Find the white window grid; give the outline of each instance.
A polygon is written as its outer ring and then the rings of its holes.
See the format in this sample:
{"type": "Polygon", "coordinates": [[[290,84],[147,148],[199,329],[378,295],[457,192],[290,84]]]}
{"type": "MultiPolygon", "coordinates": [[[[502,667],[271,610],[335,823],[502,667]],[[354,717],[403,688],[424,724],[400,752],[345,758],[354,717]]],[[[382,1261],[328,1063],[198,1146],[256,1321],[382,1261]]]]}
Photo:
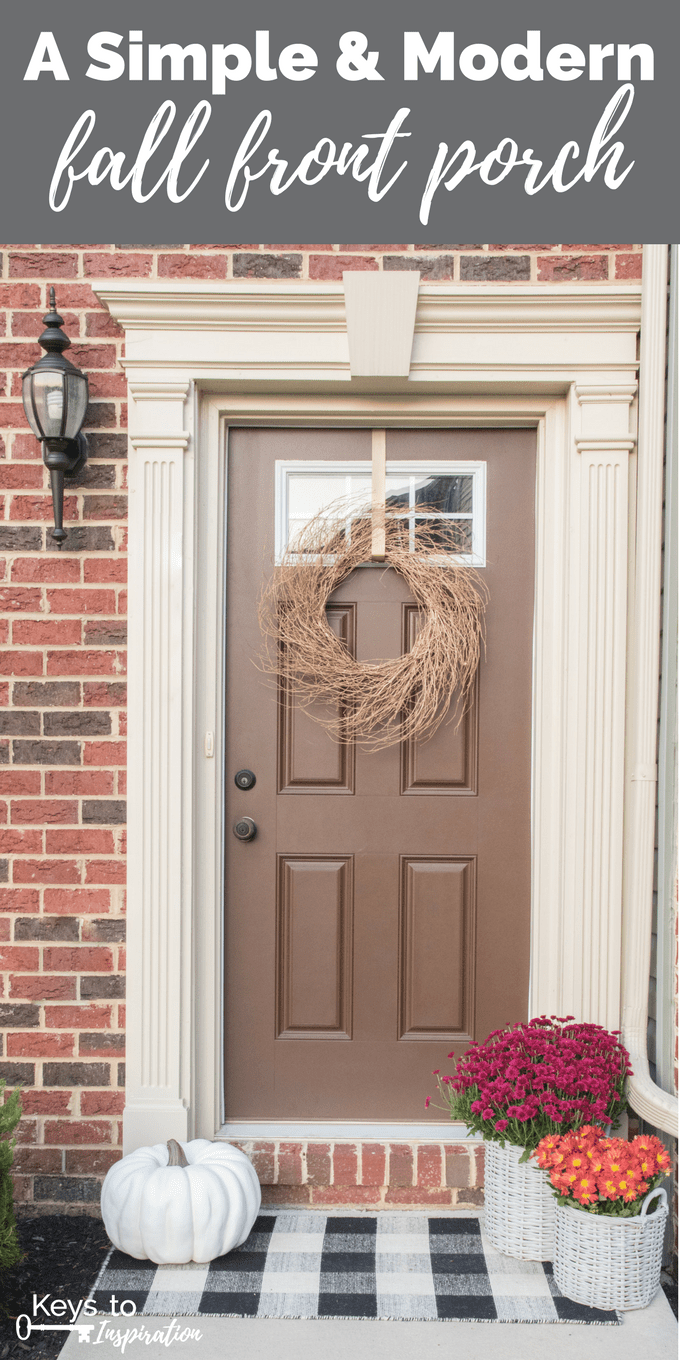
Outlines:
{"type": "MultiPolygon", "coordinates": [[[[454,559],[457,566],[486,567],[486,463],[482,461],[471,462],[435,460],[431,463],[390,460],[386,464],[386,477],[398,477],[402,486],[408,478],[409,504],[399,516],[409,521],[411,546],[413,550],[416,519],[430,518],[434,521],[468,521],[471,526],[471,547],[468,553],[442,554],[439,560],[445,565],[454,559]],[[472,476],[472,510],[468,512],[425,512],[415,504],[417,485],[429,476],[463,476],[472,476]]],[[[355,505],[362,502],[369,503],[371,496],[371,465],[370,461],[332,462],[323,460],[275,460],[275,550],[277,563],[281,562],[288,543],[290,516],[290,489],[292,477],[302,475],[314,475],[335,479],[344,478],[344,493],[355,505]],[[361,488],[356,484],[361,478],[361,488]]],[[[351,516],[346,525],[350,534],[351,516]]]]}

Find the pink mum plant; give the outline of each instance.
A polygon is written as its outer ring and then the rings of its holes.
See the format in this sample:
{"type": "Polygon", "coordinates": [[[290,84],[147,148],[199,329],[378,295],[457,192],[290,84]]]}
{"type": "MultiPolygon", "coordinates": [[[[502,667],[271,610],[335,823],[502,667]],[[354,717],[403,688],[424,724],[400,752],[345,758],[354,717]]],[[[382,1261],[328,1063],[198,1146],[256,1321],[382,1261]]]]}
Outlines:
{"type": "Polygon", "coordinates": [[[484,1139],[524,1147],[528,1156],[544,1137],[576,1130],[585,1125],[611,1126],[625,1108],[625,1081],[631,1070],[628,1053],[619,1041],[617,1034],[592,1023],[577,1023],[573,1017],[540,1017],[491,1033],[483,1043],[473,1043],[457,1064],[455,1073],[448,1076],[436,1071],[438,1089],[451,1118],[465,1121],[469,1131],[481,1133],[484,1139]]]}

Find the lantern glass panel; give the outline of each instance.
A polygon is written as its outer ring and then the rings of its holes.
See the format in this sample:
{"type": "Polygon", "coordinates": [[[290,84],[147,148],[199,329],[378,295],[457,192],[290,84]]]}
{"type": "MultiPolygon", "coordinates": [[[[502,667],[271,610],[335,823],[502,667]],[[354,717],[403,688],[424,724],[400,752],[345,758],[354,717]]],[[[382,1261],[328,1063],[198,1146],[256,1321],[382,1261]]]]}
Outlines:
{"type": "Polygon", "coordinates": [[[83,423],[88,402],[88,387],[87,378],[77,370],[66,374],[67,394],[67,403],[65,437],[72,439],[76,438],[83,423]]]}
{"type": "Polygon", "coordinates": [[[82,424],[87,406],[88,392],[87,379],[80,372],[44,369],[35,371],[24,379],[24,401],[27,417],[38,438],[75,438],[82,424]]]}
{"type": "Polygon", "coordinates": [[[34,372],[32,390],[35,417],[44,437],[53,438],[61,437],[63,433],[64,399],[65,391],[64,376],[62,371],[43,370],[34,372]]]}
{"type": "Polygon", "coordinates": [[[38,439],[42,438],[43,431],[40,428],[34,412],[31,385],[32,374],[29,372],[23,376],[22,385],[22,396],[25,413],[32,430],[38,439]]]}

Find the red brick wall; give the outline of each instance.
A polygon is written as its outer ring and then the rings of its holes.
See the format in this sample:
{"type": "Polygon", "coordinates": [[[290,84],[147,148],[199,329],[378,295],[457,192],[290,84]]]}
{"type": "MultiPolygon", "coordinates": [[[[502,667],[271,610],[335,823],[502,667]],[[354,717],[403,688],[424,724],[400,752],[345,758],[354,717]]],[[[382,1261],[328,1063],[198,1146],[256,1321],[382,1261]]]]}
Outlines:
{"type": "MultiPolygon", "coordinates": [[[[121,367],[123,334],[96,298],[89,280],[106,277],[283,278],[340,279],[343,269],[418,269],[427,280],[560,282],[578,279],[600,283],[641,277],[641,245],[295,245],[220,246],[0,245],[0,1043],[0,1076],[24,1085],[24,1112],[15,1160],[17,1199],[37,1208],[97,1208],[101,1178],[120,1152],[124,1075],[126,461],[126,388],[121,367]],[[67,541],[58,553],[50,536],[51,499],[38,445],[28,430],[21,403],[20,375],[41,353],[36,345],[51,283],[73,345],[68,355],[89,375],[91,400],[86,423],[90,459],[80,485],[66,496],[67,541]]],[[[465,1179],[452,1150],[439,1149],[436,1169],[423,1149],[382,1150],[382,1171],[361,1148],[353,1181],[347,1168],[353,1154],[344,1145],[297,1148],[288,1154],[271,1148],[270,1197],[296,1187],[294,1197],[310,1203],[328,1185],[327,1202],[409,1202],[419,1185],[444,1204],[466,1186],[472,1194],[480,1179],[469,1167],[465,1179]]]]}
{"type": "Polygon", "coordinates": [[[368,1208],[427,1206],[460,1207],[480,1205],[483,1201],[484,1147],[480,1144],[353,1142],[295,1142],[251,1140],[237,1144],[253,1162],[262,1186],[262,1200],[264,1205],[349,1206],[368,1208]]]}

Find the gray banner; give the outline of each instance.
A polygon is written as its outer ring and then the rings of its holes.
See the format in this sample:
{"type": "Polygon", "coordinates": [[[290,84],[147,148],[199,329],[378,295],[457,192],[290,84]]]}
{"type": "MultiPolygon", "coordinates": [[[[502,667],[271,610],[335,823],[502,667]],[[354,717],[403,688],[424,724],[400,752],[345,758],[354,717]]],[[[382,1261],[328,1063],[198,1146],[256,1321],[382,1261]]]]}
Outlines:
{"type": "Polygon", "coordinates": [[[114,6],[95,0],[8,2],[0,62],[0,106],[3,134],[2,238],[18,242],[44,234],[53,243],[77,241],[312,242],[483,242],[541,242],[678,239],[680,193],[677,166],[680,7],[661,0],[576,0],[562,7],[531,0],[512,5],[491,0],[463,7],[446,0],[364,0],[331,7],[314,0],[256,0],[250,7],[209,0],[121,0],[114,6]]]}

